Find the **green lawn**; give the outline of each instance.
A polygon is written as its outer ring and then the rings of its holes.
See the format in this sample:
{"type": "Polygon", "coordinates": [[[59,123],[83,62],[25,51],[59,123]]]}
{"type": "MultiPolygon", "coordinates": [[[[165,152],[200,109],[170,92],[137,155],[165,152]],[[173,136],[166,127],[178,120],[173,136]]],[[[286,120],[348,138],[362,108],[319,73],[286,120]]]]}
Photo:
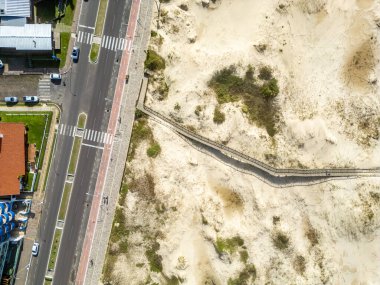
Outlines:
{"type": "Polygon", "coordinates": [[[49,260],[48,269],[54,269],[57,256],[59,248],[61,236],[62,234],[62,230],[58,229],[56,229],[55,232],[51,250],[49,260]]]}
{"type": "Polygon", "coordinates": [[[60,45],[61,43],[60,51],[57,51],[56,54],[57,57],[60,58],[60,68],[63,68],[65,64],[68,50],[69,43],[70,37],[71,36],[69,32],[61,32],[60,37],[61,41],[60,45]]]}
{"type": "Polygon", "coordinates": [[[72,151],[70,159],[68,174],[74,174],[75,172],[77,162],[81,145],[81,141],[82,141],[80,137],[75,137],[72,151]]]}
{"type": "Polygon", "coordinates": [[[70,183],[65,183],[63,196],[61,202],[58,219],[60,220],[64,220],[65,218],[68,202],[69,200],[72,187],[72,184],[70,183]]]}
{"type": "Polygon", "coordinates": [[[81,113],[78,118],[77,128],[78,126],[78,128],[82,128],[82,129],[84,128],[86,123],[86,119],[87,117],[85,113],[81,113]]]}
{"type": "Polygon", "coordinates": [[[96,43],[92,43],[91,48],[90,56],[90,60],[93,62],[97,62],[100,46],[100,45],[96,43]]]}
{"type": "Polygon", "coordinates": [[[108,0],[100,0],[98,13],[96,23],[95,31],[95,35],[100,36],[102,35],[103,28],[105,19],[106,13],[107,8],[108,0]]]}

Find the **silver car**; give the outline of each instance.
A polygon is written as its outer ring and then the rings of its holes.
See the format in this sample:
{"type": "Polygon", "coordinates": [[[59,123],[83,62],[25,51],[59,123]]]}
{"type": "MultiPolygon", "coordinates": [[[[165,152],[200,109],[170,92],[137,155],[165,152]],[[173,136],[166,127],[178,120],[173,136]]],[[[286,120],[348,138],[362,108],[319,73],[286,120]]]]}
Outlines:
{"type": "Polygon", "coordinates": [[[80,51],[79,47],[73,47],[72,54],[71,53],[71,57],[75,63],[76,62],[77,62],[79,58],[79,55],[80,51]]]}
{"type": "Polygon", "coordinates": [[[61,80],[62,78],[61,74],[56,73],[52,73],[51,75],[50,73],[50,78],[52,81],[55,80],[61,80]]]}

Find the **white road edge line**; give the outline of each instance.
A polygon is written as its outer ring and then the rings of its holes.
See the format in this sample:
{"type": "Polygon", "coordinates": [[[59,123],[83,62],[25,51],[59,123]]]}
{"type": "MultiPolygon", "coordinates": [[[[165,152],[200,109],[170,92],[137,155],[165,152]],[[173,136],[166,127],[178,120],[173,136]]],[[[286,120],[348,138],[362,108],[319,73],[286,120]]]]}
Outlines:
{"type": "Polygon", "coordinates": [[[105,147],[92,145],[90,144],[82,143],[82,146],[86,146],[95,148],[100,149],[102,149],[103,151],[104,148],[105,147]]]}

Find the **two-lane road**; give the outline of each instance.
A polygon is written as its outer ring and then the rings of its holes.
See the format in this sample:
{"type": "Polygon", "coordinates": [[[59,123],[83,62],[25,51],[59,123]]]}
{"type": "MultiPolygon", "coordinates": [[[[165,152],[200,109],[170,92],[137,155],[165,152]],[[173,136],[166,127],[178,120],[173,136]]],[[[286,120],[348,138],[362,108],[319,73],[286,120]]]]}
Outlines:
{"type": "MultiPolygon", "coordinates": [[[[67,88],[62,108],[62,117],[61,124],[75,126],[78,114],[84,112],[88,113],[86,128],[106,133],[116,80],[122,50],[128,48],[128,44],[121,41],[125,35],[131,3],[129,0],[115,0],[109,2],[98,63],[94,64],[89,63],[88,58],[92,36],[84,35],[84,31],[90,33],[95,25],[98,1],[88,1],[83,3],[78,29],[77,45],[81,49],[79,62],[73,65],[66,78],[67,88]]],[[[54,284],[73,284],[74,282],[87,222],[101,156],[103,144],[98,142],[85,142],[96,147],[82,145],[81,151],[76,172],[61,241],[61,245],[54,272],[54,284]]],[[[68,164],[73,140],[73,136],[62,136],[58,133],[56,150],[53,158],[47,184],[44,208],[40,221],[39,238],[41,248],[39,256],[32,261],[27,284],[42,284],[46,273],[49,254],[59,209],[59,205],[67,175],[68,164]]]]}

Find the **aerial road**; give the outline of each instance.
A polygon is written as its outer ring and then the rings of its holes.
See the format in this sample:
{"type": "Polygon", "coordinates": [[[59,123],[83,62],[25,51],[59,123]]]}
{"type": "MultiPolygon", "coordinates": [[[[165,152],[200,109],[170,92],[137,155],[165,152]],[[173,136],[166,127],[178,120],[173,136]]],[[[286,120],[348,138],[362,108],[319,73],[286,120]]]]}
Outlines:
{"type": "Polygon", "coordinates": [[[86,129],[93,131],[100,135],[96,138],[84,139],[80,154],[64,225],[60,248],[55,266],[54,277],[54,284],[74,284],[90,208],[93,197],[100,161],[105,144],[110,142],[101,140],[107,133],[107,128],[120,61],[121,55],[124,49],[128,48],[128,44],[122,44],[126,31],[131,4],[130,0],[117,0],[109,1],[104,27],[101,47],[97,64],[90,63],[88,58],[92,44],[83,40],[78,35],[86,34],[86,39],[94,32],[99,0],[83,2],[79,21],[76,46],[80,48],[79,62],[74,63],[63,79],[66,85],[65,96],[61,107],[62,111],[61,121],[59,126],[55,153],[52,160],[50,172],[47,183],[44,206],[41,217],[38,235],[38,240],[41,245],[39,256],[32,260],[26,284],[43,284],[47,269],[49,254],[56,225],[59,207],[66,179],[71,150],[75,136],[59,131],[76,125],[79,113],[83,112],[87,113],[87,120],[86,129]]]}

